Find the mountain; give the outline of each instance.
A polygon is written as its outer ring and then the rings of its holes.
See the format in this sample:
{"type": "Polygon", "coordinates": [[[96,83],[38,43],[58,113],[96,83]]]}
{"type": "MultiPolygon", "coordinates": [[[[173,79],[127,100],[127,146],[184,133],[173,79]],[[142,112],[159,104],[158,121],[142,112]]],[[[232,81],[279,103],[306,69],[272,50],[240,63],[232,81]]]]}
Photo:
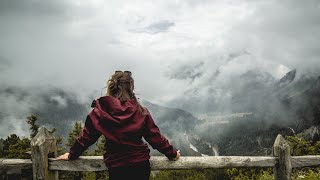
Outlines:
{"type": "Polygon", "coordinates": [[[313,143],[311,144],[313,144],[318,140],[320,139],[320,128],[316,126],[311,126],[310,128],[306,129],[300,133],[298,134],[297,135],[297,136],[313,143]]]}
{"type": "Polygon", "coordinates": [[[274,86],[275,86],[275,89],[279,89],[288,85],[295,79],[296,75],[296,69],[289,71],[286,75],[279,80],[274,86]]]}
{"type": "Polygon", "coordinates": [[[260,106],[261,108],[260,102],[264,101],[265,98],[271,90],[277,81],[273,76],[268,73],[257,70],[255,71],[251,70],[239,76],[232,79],[232,95],[231,108],[234,113],[244,112],[259,111],[260,106]]]}
{"type": "Polygon", "coordinates": [[[181,109],[175,108],[170,108],[154,104],[146,100],[144,100],[140,103],[144,106],[147,107],[151,114],[155,122],[162,131],[166,134],[170,136],[174,135],[176,133],[183,133],[189,131],[191,131],[198,123],[199,125],[199,120],[190,113],[181,109]]]}
{"type": "MultiPolygon", "coordinates": [[[[196,150],[191,147],[193,147],[190,143],[187,134],[192,134],[193,129],[199,124],[201,123],[200,120],[195,117],[190,113],[181,109],[175,108],[170,108],[154,104],[146,100],[141,101],[141,103],[144,106],[149,110],[156,124],[160,129],[162,134],[165,135],[174,146],[181,151],[182,154],[187,155],[196,155],[200,156],[201,154],[196,150]]],[[[160,155],[160,153],[152,149],[151,154],[154,155],[160,155]]]]}
{"type": "MultiPolygon", "coordinates": [[[[206,141],[218,146],[220,155],[270,155],[272,146],[277,134],[292,135],[302,133],[307,134],[312,137],[313,141],[320,140],[318,135],[309,135],[317,131],[308,128],[312,127],[319,128],[320,118],[320,77],[310,76],[305,75],[296,79],[296,70],[288,72],[282,79],[271,84],[270,83],[264,84],[265,80],[259,81],[248,81],[249,86],[243,81],[241,92],[248,91],[245,93],[233,94],[236,101],[233,105],[234,109],[251,113],[251,115],[243,117],[236,117],[231,121],[226,117],[220,117],[220,121],[225,123],[213,123],[209,121],[205,121],[202,125],[195,128],[198,135],[206,141]]],[[[248,77],[254,77],[250,72],[248,77]]]]}

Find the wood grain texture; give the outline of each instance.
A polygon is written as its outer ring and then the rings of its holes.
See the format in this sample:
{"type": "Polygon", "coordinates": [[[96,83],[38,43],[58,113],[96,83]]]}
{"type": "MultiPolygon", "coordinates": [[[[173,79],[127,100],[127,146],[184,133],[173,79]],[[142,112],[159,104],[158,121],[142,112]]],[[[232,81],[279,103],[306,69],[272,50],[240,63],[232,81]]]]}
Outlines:
{"type": "Polygon", "coordinates": [[[279,134],[276,139],[273,148],[273,155],[279,158],[278,159],[278,160],[274,167],[274,179],[277,180],[290,180],[292,179],[291,174],[292,176],[292,167],[290,151],[290,147],[288,142],[279,134]]]}
{"type": "MultiPolygon", "coordinates": [[[[276,158],[272,157],[268,157],[238,156],[222,156],[200,157],[191,157],[193,156],[186,157],[182,157],[177,161],[169,161],[166,157],[162,156],[153,156],[150,160],[152,170],[158,170],[181,169],[196,169],[217,168],[240,167],[273,167],[276,162],[276,158]]],[[[102,171],[107,169],[103,161],[102,156],[80,156],[79,159],[70,161],[55,160],[54,158],[49,158],[49,169],[52,170],[77,171],[102,171]]]]}
{"type": "Polygon", "coordinates": [[[63,160],[56,160],[53,158],[49,158],[49,170],[53,170],[72,171],[102,171],[107,170],[107,167],[106,167],[102,156],[80,156],[79,159],[75,160],[67,160],[69,161],[63,160]]]}
{"type": "MultiPolygon", "coordinates": [[[[150,161],[152,166],[152,170],[179,169],[195,169],[212,168],[235,167],[271,167],[275,165],[277,161],[277,157],[264,157],[260,156],[256,157],[252,156],[248,157],[236,156],[228,156],[196,157],[192,156],[188,157],[182,157],[177,161],[169,161],[166,157],[160,156],[153,156],[150,161]]],[[[49,170],[88,171],[100,171],[107,170],[103,161],[102,156],[81,156],[80,159],[72,161],[66,161],[56,160],[53,158],[49,158],[49,170]]],[[[21,169],[27,169],[32,168],[32,163],[30,159],[0,159],[0,172],[7,171],[10,173],[19,173],[21,169]]],[[[294,168],[303,167],[320,166],[320,156],[292,156],[292,167],[294,168]]]]}
{"type": "Polygon", "coordinates": [[[49,171],[48,164],[48,155],[49,153],[53,153],[55,158],[57,154],[56,140],[54,136],[45,128],[41,127],[36,135],[31,141],[31,150],[32,154],[31,159],[32,159],[33,177],[34,180],[42,179],[49,180],[58,180],[58,172],[49,171]]]}
{"type": "Polygon", "coordinates": [[[22,172],[22,170],[28,169],[32,169],[32,163],[30,159],[4,159],[0,158],[0,174],[21,174],[22,172]]]}
{"type": "Polygon", "coordinates": [[[241,167],[272,167],[276,164],[276,159],[273,157],[264,157],[242,156],[212,156],[210,157],[182,157],[177,161],[170,161],[168,160],[164,157],[152,157],[151,161],[152,167],[152,169],[156,170],[177,169],[197,169],[218,168],[241,167]]]}
{"type": "Polygon", "coordinates": [[[318,155],[311,155],[307,156],[293,156],[291,157],[292,165],[293,168],[305,167],[309,167],[320,166],[320,156],[318,155]]]}

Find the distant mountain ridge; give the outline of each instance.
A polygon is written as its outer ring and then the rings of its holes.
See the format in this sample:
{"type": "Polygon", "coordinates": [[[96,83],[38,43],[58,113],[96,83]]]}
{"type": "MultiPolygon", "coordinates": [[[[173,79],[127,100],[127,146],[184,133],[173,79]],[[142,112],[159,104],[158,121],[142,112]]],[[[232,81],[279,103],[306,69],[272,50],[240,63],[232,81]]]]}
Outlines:
{"type": "MultiPolygon", "coordinates": [[[[234,89],[232,89],[232,99],[230,107],[233,114],[249,114],[245,116],[231,116],[232,121],[228,119],[227,123],[216,124],[205,120],[200,120],[191,113],[181,109],[161,106],[150,102],[146,100],[141,100],[142,105],[148,108],[161,131],[175,146],[181,150],[184,155],[214,155],[211,151],[210,147],[214,147],[218,150],[220,155],[269,155],[275,138],[278,133],[285,135],[300,134],[316,139],[320,138],[317,134],[320,123],[320,76],[301,75],[297,77],[297,71],[294,70],[287,73],[284,77],[277,81],[270,74],[257,71],[249,71],[234,79],[234,89]]],[[[56,88],[48,89],[45,91],[35,87],[28,89],[21,89],[17,87],[10,87],[6,88],[0,88],[0,97],[4,100],[13,101],[2,106],[3,111],[0,113],[1,123],[5,123],[7,118],[12,117],[11,113],[19,112],[11,108],[16,106],[23,107],[28,106],[27,108],[20,111],[16,118],[23,118],[33,113],[38,116],[40,125],[44,125],[50,128],[57,127],[57,134],[66,138],[68,133],[71,129],[74,121],[84,121],[87,114],[90,110],[90,102],[86,103],[80,102],[75,94],[56,88]]],[[[223,116],[218,117],[223,120],[223,116]]]]}
{"type": "Polygon", "coordinates": [[[175,131],[180,132],[184,132],[192,130],[198,123],[199,125],[199,119],[198,119],[189,112],[176,108],[170,108],[154,104],[146,100],[144,100],[140,103],[149,109],[156,123],[159,127],[161,129],[167,134],[169,135],[173,135],[175,131]]]}

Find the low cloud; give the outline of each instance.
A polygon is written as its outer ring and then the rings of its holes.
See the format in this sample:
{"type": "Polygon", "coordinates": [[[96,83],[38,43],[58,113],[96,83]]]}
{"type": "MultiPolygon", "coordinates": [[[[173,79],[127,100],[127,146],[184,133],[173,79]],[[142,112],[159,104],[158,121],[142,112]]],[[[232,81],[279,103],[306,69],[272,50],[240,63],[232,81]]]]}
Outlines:
{"type": "Polygon", "coordinates": [[[182,64],[175,65],[175,67],[167,71],[168,75],[170,79],[185,80],[191,79],[192,80],[201,76],[203,72],[203,68],[204,62],[200,62],[202,61],[198,62],[192,62],[192,64],[186,64],[182,63],[182,64]]]}
{"type": "MultiPolygon", "coordinates": [[[[131,70],[135,79],[137,95],[158,104],[185,109],[195,114],[220,114],[234,112],[232,105],[235,101],[234,97],[248,92],[245,85],[254,90],[253,82],[263,82],[258,88],[268,86],[282,77],[290,70],[297,69],[297,79],[307,76],[318,76],[320,68],[320,45],[318,40],[320,36],[320,4],[318,0],[304,1],[254,1],[246,0],[234,2],[226,1],[175,1],[167,0],[154,2],[146,1],[135,2],[119,1],[110,2],[100,1],[81,2],[76,0],[67,1],[42,1],[38,0],[26,1],[17,1],[5,0],[0,2],[0,73],[1,91],[0,98],[2,103],[0,116],[7,120],[11,116],[14,123],[17,118],[24,122],[25,115],[35,110],[47,112],[54,106],[61,107],[81,107],[88,102],[91,96],[100,96],[107,79],[116,70],[131,70]],[[62,92],[73,92],[74,97],[67,96],[62,92]],[[62,93],[55,92],[51,87],[58,88],[62,93]]],[[[54,113],[60,113],[67,119],[79,118],[81,113],[71,117],[60,108],[54,113]]],[[[59,119],[52,113],[53,119],[59,119]]]]}
{"type": "Polygon", "coordinates": [[[65,135],[71,128],[74,121],[84,121],[86,116],[90,109],[90,102],[92,99],[85,103],[81,102],[79,98],[74,93],[63,90],[62,89],[52,88],[45,89],[41,87],[31,87],[22,89],[18,87],[8,87],[0,89],[0,98],[1,102],[6,102],[0,104],[1,113],[0,114],[0,124],[1,126],[0,137],[4,137],[10,134],[15,133],[19,135],[28,136],[29,134],[28,126],[25,119],[32,114],[38,117],[38,124],[51,128],[55,127],[58,128],[58,133],[65,135]]]}

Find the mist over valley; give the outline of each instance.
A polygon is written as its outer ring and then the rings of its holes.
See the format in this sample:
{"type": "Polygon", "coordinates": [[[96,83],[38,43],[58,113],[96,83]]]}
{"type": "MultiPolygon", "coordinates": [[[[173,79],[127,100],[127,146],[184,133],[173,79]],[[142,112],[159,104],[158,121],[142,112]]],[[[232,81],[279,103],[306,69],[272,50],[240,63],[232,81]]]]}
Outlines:
{"type": "MultiPolygon", "coordinates": [[[[232,95],[230,107],[220,113],[215,111],[215,115],[205,114],[196,114],[177,108],[171,108],[155,104],[143,99],[141,101],[142,105],[148,108],[161,131],[183,155],[198,156],[231,155],[271,155],[271,148],[277,134],[290,135],[300,135],[312,141],[319,141],[320,89],[320,76],[311,76],[303,75],[296,77],[297,70],[292,70],[278,80],[265,73],[250,71],[246,72],[237,78],[233,87],[237,89],[232,95]],[[232,113],[225,114],[228,111],[232,113]]],[[[71,130],[75,121],[84,123],[87,113],[91,110],[90,105],[94,97],[88,97],[86,101],[80,102],[75,93],[56,88],[41,89],[37,87],[22,89],[15,87],[2,88],[0,92],[2,101],[7,103],[2,105],[1,122],[1,134],[3,138],[13,133],[24,136],[29,136],[28,127],[24,119],[29,115],[34,114],[39,118],[39,124],[48,128],[57,128],[56,135],[66,138],[71,130]]],[[[160,155],[158,151],[153,150],[152,155],[160,155]]]]}

